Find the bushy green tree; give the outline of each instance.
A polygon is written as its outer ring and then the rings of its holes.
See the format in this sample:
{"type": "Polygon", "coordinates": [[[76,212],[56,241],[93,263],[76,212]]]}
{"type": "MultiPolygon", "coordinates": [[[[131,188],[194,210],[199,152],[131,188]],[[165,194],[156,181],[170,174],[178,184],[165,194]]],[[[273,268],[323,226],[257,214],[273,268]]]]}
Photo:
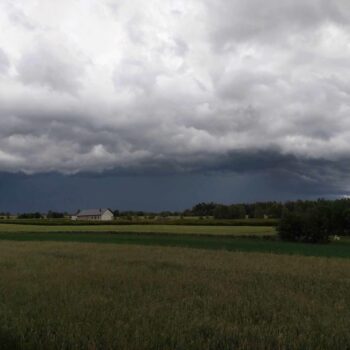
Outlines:
{"type": "Polygon", "coordinates": [[[277,231],[280,238],[285,241],[297,241],[301,240],[303,229],[303,218],[302,216],[290,211],[286,210],[283,215],[277,227],[277,231]]]}
{"type": "Polygon", "coordinates": [[[287,241],[291,241],[313,243],[325,243],[329,241],[329,237],[332,233],[332,215],[331,208],[327,206],[323,206],[319,205],[304,212],[291,212],[287,210],[282,217],[277,228],[278,234],[281,239],[287,241]]]}
{"type": "Polygon", "coordinates": [[[212,216],[216,207],[216,204],[212,202],[208,203],[199,203],[192,208],[192,215],[197,216],[212,216]]]}
{"type": "Polygon", "coordinates": [[[38,212],[33,212],[35,213],[26,213],[20,214],[18,215],[18,219],[39,219],[43,218],[42,214],[38,212]]]}
{"type": "Polygon", "coordinates": [[[229,206],[223,205],[216,205],[214,210],[213,213],[214,218],[219,219],[230,219],[230,211],[229,206]]]}
{"type": "Polygon", "coordinates": [[[64,218],[64,213],[58,212],[56,212],[49,210],[47,214],[47,218],[52,218],[53,220],[53,218],[57,219],[60,218],[64,218]]]}

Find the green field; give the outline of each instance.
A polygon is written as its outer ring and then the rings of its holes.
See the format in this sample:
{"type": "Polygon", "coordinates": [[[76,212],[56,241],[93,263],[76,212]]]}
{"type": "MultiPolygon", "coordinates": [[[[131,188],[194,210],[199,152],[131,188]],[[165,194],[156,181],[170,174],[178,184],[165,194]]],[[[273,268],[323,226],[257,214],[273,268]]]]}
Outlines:
{"type": "Polygon", "coordinates": [[[202,349],[350,349],[350,260],[254,253],[247,253],[178,248],[107,244],[50,242],[20,242],[0,241],[0,349],[7,349],[202,349]]]}
{"type": "Polygon", "coordinates": [[[288,242],[282,242],[277,239],[275,227],[233,226],[221,226],[217,227],[211,226],[143,225],[139,225],[75,226],[55,226],[33,225],[5,224],[0,226],[0,241],[47,241],[93,243],[126,244],[138,245],[180,247],[215,250],[222,250],[248,252],[261,252],[281,254],[327,257],[350,258],[350,240],[344,237],[339,241],[328,244],[304,244],[288,242]]]}
{"type": "Polygon", "coordinates": [[[260,236],[250,237],[209,235],[187,234],[164,234],[130,233],[114,233],[92,232],[88,233],[80,232],[70,233],[64,232],[60,233],[52,232],[43,232],[36,233],[26,232],[0,233],[0,241],[47,242],[66,242],[89,243],[97,243],[120,244],[174,247],[182,247],[211,250],[221,250],[247,252],[260,252],[280,254],[345,258],[350,258],[350,240],[343,237],[341,241],[333,242],[330,244],[305,244],[279,241],[274,237],[258,237],[260,236]]]}
{"type": "Polygon", "coordinates": [[[160,233],[183,234],[196,234],[219,235],[247,236],[264,235],[262,236],[275,235],[275,228],[266,226],[211,226],[175,225],[59,225],[39,225],[17,224],[0,224],[0,233],[21,232],[110,232],[133,233],[160,233]]]}
{"type": "Polygon", "coordinates": [[[346,238],[327,244],[301,244],[278,241],[274,227],[139,225],[38,225],[0,224],[0,349],[168,349],[350,349],[350,239],[346,238]]]}

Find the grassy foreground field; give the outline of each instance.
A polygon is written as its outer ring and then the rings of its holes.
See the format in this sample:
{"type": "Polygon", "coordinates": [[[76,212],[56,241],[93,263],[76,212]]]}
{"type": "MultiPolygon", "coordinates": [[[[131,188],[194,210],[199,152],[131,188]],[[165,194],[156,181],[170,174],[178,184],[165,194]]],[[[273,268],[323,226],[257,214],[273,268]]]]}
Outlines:
{"type": "Polygon", "coordinates": [[[0,348],[5,349],[350,349],[350,260],[251,253],[244,253],[177,248],[131,246],[127,245],[45,242],[11,242],[1,241],[0,249],[0,348]]]}
{"type": "Polygon", "coordinates": [[[195,234],[218,235],[247,236],[263,235],[264,236],[271,235],[269,236],[275,235],[276,231],[274,227],[265,226],[213,226],[161,225],[78,225],[70,225],[52,226],[20,224],[0,224],[0,233],[21,232],[104,232],[138,233],[160,233],[183,234],[195,234]]]}

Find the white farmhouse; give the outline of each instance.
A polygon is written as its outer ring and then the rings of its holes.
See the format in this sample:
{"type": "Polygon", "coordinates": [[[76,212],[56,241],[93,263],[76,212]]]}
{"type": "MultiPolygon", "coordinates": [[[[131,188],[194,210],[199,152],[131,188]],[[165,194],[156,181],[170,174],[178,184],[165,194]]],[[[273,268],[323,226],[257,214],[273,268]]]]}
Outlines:
{"type": "Polygon", "coordinates": [[[109,221],[113,220],[114,216],[112,211],[108,209],[103,209],[99,208],[101,209],[91,209],[83,210],[78,213],[77,214],[72,216],[72,220],[88,220],[105,221],[109,221]]]}

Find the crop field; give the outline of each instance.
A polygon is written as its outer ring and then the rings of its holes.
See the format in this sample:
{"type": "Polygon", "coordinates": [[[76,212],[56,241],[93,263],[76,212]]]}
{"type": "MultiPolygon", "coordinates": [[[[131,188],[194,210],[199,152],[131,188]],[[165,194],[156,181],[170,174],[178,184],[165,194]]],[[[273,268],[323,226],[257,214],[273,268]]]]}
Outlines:
{"type": "Polygon", "coordinates": [[[6,349],[350,349],[350,259],[327,258],[254,253],[201,250],[197,249],[70,242],[26,242],[0,241],[0,348],[6,349]]]}
{"type": "Polygon", "coordinates": [[[240,236],[273,236],[276,232],[274,227],[264,226],[215,226],[171,225],[53,225],[55,226],[47,225],[10,224],[0,224],[0,233],[21,232],[98,232],[143,233],[160,233],[183,234],[194,234],[240,236]]]}
{"type": "Polygon", "coordinates": [[[19,219],[13,218],[0,220],[0,224],[40,225],[47,226],[102,226],[131,225],[167,225],[202,226],[277,226],[279,219],[224,219],[202,218],[202,219],[194,217],[183,218],[179,217],[175,218],[170,217],[149,219],[141,217],[128,218],[120,218],[110,221],[101,221],[97,220],[95,221],[71,220],[67,218],[61,219],[19,219]]]}
{"type": "Polygon", "coordinates": [[[329,244],[305,244],[289,242],[282,242],[274,237],[243,237],[211,235],[185,234],[165,234],[129,233],[77,232],[73,233],[69,232],[55,233],[41,232],[37,233],[29,232],[12,232],[10,233],[0,233],[0,241],[35,242],[65,242],[111,244],[156,246],[171,247],[182,247],[212,250],[248,252],[255,252],[296,255],[327,257],[350,258],[350,242],[349,238],[342,237],[341,241],[336,241],[329,244]]]}

